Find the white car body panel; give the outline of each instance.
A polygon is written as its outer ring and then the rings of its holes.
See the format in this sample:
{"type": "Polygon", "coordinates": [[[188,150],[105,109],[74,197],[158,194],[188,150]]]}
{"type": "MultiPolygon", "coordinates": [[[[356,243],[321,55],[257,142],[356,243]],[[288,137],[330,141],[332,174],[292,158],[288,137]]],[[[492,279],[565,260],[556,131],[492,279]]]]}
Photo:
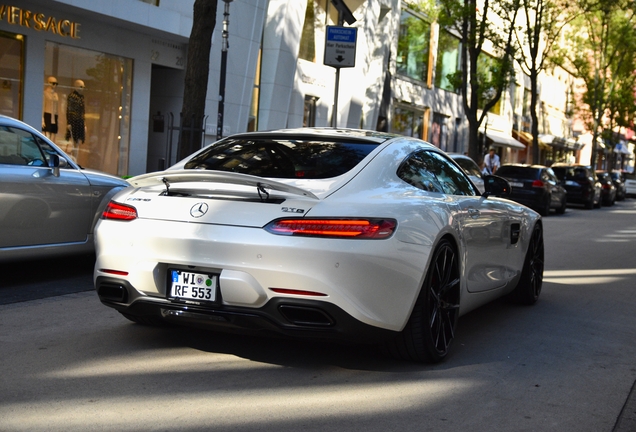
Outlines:
{"type": "Polygon", "coordinates": [[[626,177],[625,181],[626,191],[626,196],[630,196],[632,197],[636,196],[636,177],[633,177],[633,175],[629,177],[626,177]]]}

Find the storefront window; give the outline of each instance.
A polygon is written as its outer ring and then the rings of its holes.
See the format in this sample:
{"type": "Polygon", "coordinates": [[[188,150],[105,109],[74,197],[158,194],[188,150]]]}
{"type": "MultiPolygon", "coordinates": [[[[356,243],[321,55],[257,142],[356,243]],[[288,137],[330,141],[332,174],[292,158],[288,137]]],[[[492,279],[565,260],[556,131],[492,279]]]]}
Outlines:
{"type": "Polygon", "coordinates": [[[130,116],[132,73],[132,60],[117,56],[55,43],[47,42],[46,47],[43,117],[43,130],[52,140],[76,160],[82,166],[96,169],[116,175],[126,175],[128,167],[130,116]]]}
{"type": "Polygon", "coordinates": [[[435,81],[435,86],[444,90],[456,92],[457,90],[452,81],[452,75],[460,70],[460,40],[449,33],[442,30],[439,35],[438,54],[436,66],[435,81]]]}
{"type": "Polygon", "coordinates": [[[391,132],[407,136],[410,136],[419,138],[423,138],[423,111],[404,106],[396,106],[393,111],[391,125],[391,132]]]}
{"type": "Polygon", "coordinates": [[[312,62],[318,62],[318,53],[321,57],[324,50],[324,43],[326,28],[329,25],[335,25],[338,21],[338,12],[336,8],[332,6],[330,0],[307,0],[307,5],[300,44],[299,54],[299,58],[312,62]]]}
{"type": "Polygon", "coordinates": [[[397,65],[397,73],[419,81],[428,82],[429,70],[429,54],[431,27],[429,23],[407,11],[403,11],[400,18],[400,27],[398,41],[398,50],[396,59],[397,65]]]}
{"type": "Polygon", "coordinates": [[[24,41],[23,36],[5,32],[0,32],[0,114],[16,118],[21,119],[22,101],[22,75],[24,56],[24,41]]]}

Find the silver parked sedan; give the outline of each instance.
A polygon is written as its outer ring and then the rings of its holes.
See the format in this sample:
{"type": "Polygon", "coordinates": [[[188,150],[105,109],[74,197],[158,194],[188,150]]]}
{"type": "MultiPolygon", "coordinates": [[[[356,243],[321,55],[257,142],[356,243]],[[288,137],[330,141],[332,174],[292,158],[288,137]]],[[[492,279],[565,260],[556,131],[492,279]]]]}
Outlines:
{"type": "Polygon", "coordinates": [[[130,185],[124,180],[108,174],[81,168],[66,154],[37,130],[18,120],[0,115],[0,262],[72,253],[89,252],[93,250],[93,229],[98,218],[113,195],[130,185]]]}

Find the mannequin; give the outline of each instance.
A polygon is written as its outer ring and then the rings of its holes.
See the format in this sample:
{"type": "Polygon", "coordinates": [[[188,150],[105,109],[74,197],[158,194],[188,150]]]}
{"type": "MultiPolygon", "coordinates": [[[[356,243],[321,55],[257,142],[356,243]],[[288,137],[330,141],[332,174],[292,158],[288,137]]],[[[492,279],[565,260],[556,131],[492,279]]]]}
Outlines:
{"type": "Polygon", "coordinates": [[[47,137],[54,141],[58,130],[58,113],[59,97],[56,91],[58,84],[57,79],[51,75],[47,80],[47,84],[45,85],[43,103],[44,108],[43,113],[43,118],[42,129],[45,133],[47,137]]]}
{"type": "Polygon", "coordinates": [[[85,113],[85,105],[83,92],[85,87],[83,80],[76,80],[74,83],[74,90],[68,95],[67,102],[66,116],[67,118],[67,126],[66,139],[72,141],[73,147],[72,156],[77,160],[80,143],[84,143],[86,134],[84,117],[85,113]]]}

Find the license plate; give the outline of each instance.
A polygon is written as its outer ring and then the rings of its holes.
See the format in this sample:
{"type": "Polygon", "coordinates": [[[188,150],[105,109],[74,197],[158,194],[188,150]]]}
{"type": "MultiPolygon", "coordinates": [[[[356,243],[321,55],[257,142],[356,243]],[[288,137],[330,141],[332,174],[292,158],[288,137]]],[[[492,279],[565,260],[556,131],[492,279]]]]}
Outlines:
{"type": "Polygon", "coordinates": [[[523,188],[523,183],[519,182],[510,182],[510,184],[512,187],[523,188]]]}
{"type": "Polygon", "coordinates": [[[216,295],[217,275],[206,273],[199,273],[176,269],[169,269],[169,278],[170,282],[169,293],[169,297],[178,300],[187,300],[211,302],[216,301],[216,295]]]}

